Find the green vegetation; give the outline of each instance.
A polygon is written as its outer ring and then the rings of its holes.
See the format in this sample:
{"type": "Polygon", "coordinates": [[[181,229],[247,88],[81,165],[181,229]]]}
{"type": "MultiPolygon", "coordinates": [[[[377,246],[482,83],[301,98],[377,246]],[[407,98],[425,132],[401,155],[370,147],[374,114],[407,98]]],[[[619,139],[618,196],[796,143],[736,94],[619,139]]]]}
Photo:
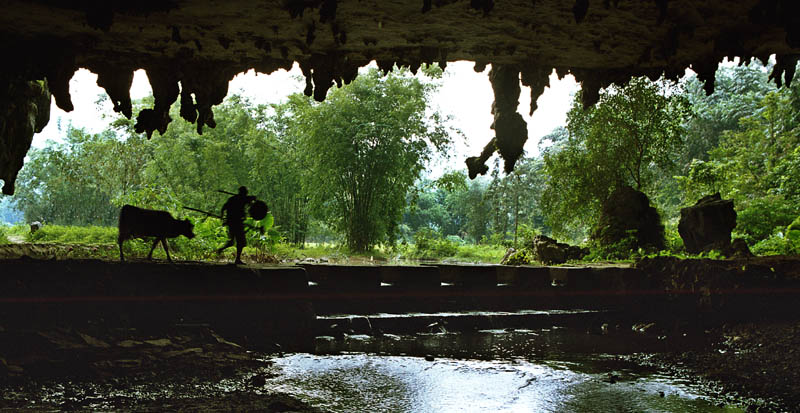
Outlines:
{"type": "Polygon", "coordinates": [[[584,110],[578,94],[568,115],[567,133],[554,139],[544,154],[545,173],[549,178],[541,199],[549,212],[548,221],[556,235],[562,236],[576,233],[577,227],[592,227],[598,222],[601,205],[619,186],[628,185],[653,197],[659,179],[672,171],[684,131],[683,124],[688,114],[688,104],[686,98],[676,92],[675,85],[654,83],[644,78],[635,78],[622,88],[609,88],[604,91],[595,107],[584,110]]]}
{"type": "Polygon", "coordinates": [[[376,68],[360,75],[349,87],[333,90],[324,102],[313,104],[307,99],[293,99],[295,118],[290,127],[299,138],[299,148],[304,155],[303,187],[315,189],[309,192],[309,205],[317,217],[331,224],[344,238],[344,242],[352,251],[366,251],[379,242],[392,242],[405,205],[405,195],[417,179],[434,151],[444,151],[450,143],[450,137],[442,123],[442,118],[437,112],[427,113],[427,97],[433,88],[408,75],[405,70],[394,71],[383,79],[376,68]]]}
{"type": "MultiPolygon", "coordinates": [[[[40,221],[47,225],[31,236],[28,226],[0,227],[0,244],[22,239],[38,243],[86,245],[90,255],[117,258],[115,227],[119,208],[124,204],[167,210],[177,218],[189,217],[195,224],[196,239],[179,238],[169,241],[177,259],[226,260],[233,256],[214,253],[228,237],[219,219],[183,209],[185,205],[217,214],[227,196],[216,190],[234,191],[242,184],[270,206],[271,214],[260,222],[249,222],[265,229],[249,233],[246,259],[261,262],[311,259],[380,261],[410,259],[498,262],[509,247],[517,248],[516,262],[528,262],[531,241],[538,233],[593,248],[586,261],[627,260],[649,254],[685,255],[677,227],[680,208],[694,204],[700,197],[717,192],[725,199],[733,199],[738,216],[733,238],[742,238],[755,254],[800,254],[800,82],[779,89],[766,83],[770,68],[754,64],[718,69],[714,94],[706,95],[700,82],[693,75],[676,84],[637,77],[626,84],[604,90],[596,107],[584,110],[577,95],[565,128],[558,128],[540,142],[541,155],[521,158],[513,173],[503,174],[497,163],[490,174],[470,181],[461,169],[434,179],[425,173],[432,160],[443,157],[461,132],[445,127],[446,119],[428,104],[442,72],[435,66],[424,69],[428,77],[416,77],[401,68],[383,77],[377,70],[365,72],[349,85],[331,91],[321,104],[298,94],[277,105],[255,105],[240,96],[231,96],[214,110],[217,127],[198,135],[193,124],[173,121],[166,132],[149,140],[134,131],[133,121],[119,118],[98,135],[67,126],[61,141],[31,151],[17,182],[17,196],[0,201],[3,222],[40,221]],[[624,184],[643,191],[658,210],[665,228],[665,250],[656,252],[641,250],[630,236],[606,245],[589,240],[599,229],[601,206],[613,191],[624,184]]],[[[125,247],[133,257],[145,257],[150,243],[130,240],[125,247]]],[[[152,103],[152,97],[136,103],[140,108],[152,103]]],[[[180,109],[177,104],[171,116],[177,120],[180,109]]]]}

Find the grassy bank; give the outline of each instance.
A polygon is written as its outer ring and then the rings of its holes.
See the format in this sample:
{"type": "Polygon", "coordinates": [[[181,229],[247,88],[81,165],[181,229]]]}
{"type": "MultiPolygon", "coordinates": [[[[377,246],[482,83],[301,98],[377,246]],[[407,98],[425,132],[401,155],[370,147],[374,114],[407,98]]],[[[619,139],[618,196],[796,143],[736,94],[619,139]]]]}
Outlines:
{"type": "MultiPolygon", "coordinates": [[[[459,244],[455,243],[430,245],[399,244],[395,246],[379,246],[368,252],[354,253],[339,245],[328,243],[323,244],[307,243],[303,248],[285,243],[271,244],[250,240],[244,254],[247,262],[270,263],[311,260],[338,263],[392,263],[422,260],[482,263],[499,263],[506,250],[504,246],[459,244]]],[[[116,227],[86,226],[88,227],[47,225],[32,234],[28,226],[19,225],[15,226],[0,226],[0,245],[18,242],[36,245],[47,256],[71,258],[119,259],[116,227]]],[[[182,237],[169,240],[170,254],[174,260],[217,261],[232,261],[235,253],[235,248],[229,248],[219,255],[214,251],[223,245],[228,236],[222,230],[205,228],[204,223],[198,223],[195,228],[196,237],[190,240],[182,237]]],[[[126,258],[141,259],[146,257],[153,241],[127,240],[122,248],[126,258]]],[[[167,259],[163,249],[159,244],[153,254],[155,259],[167,259]]]]}

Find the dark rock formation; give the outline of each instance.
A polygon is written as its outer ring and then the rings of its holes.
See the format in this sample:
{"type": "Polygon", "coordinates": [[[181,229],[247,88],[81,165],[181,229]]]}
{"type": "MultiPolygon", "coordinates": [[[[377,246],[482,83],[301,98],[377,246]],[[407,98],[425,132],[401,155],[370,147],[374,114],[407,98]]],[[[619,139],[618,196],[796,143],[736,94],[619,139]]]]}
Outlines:
{"type": "Polygon", "coordinates": [[[557,242],[556,240],[542,235],[536,235],[533,239],[531,244],[532,258],[544,264],[559,264],[564,263],[570,260],[577,260],[582,258],[589,253],[588,249],[557,242]]]}
{"type": "MultiPolygon", "coordinates": [[[[714,90],[714,72],[721,58],[739,56],[745,63],[755,58],[764,62],[774,53],[777,61],[770,78],[778,85],[791,83],[800,52],[800,3],[793,0],[719,0],[589,1],[537,0],[533,2],[496,2],[492,0],[399,2],[340,0],[291,0],[275,2],[229,1],[95,1],[9,0],[0,15],[0,54],[9,58],[0,70],[0,79],[46,80],[58,106],[67,111],[72,110],[68,81],[81,66],[99,74],[98,84],[106,89],[116,110],[128,117],[137,116],[136,130],[149,134],[166,131],[169,107],[180,96],[183,106],[181,117],[197,124],[198,131],[215,125],[211,108],[223,99],[231,76],[252,69],[265,74],[298,62],[308,80],[306,93],[321,101],[332,84],[346,84],[357,76],[357,69],[374,60],[384,72],[397,65],[415,70],[425,63],[467,60],[476,62],[476,71],[492,63],[496,93],[495,118],[496,139],[489,142],[482,155],[469,161],[471,177],[482,172],[484,155],[499,151],[510,171],[526,139],[525,123],[510,105],[519,97],[518,79],[532,90],[531,112],[554,67],[559,78],[572,73],[582,84],[584,105],[596,103],[601,88],[640,75],[678,79],[689,66],[697,72],[709,94],[714,90]],[[154,90],[155,106],[133,115],[128,91],[133,70],[145,68],[154,90]]],[[[1,114],[10,125],[24,123],[25,112],[7,111],[1,114]]],[[[3,141],[2,157],[13,157],[10,148],[25,147],[24,133],[21,142],[3,141]]],[[[21,163],[2,163],[3,175],[12,180],[21,163]]],[[[0,96],[7,107],[9,98],[0,96]]],[[[7,182],[7,193],[14,192],[7,182]]]]}
{"type": "Polygon", "coordinates": [[[659,213],[655,208],[651,206],[648,198],[645,194],[626,185],[616,189],[603,204],[599,222],[592,235],[593,239],[603,246],[610,246],[632,236],[636,242],[635,247],[658,250],[663,249],[665,244],[664,235],[664,230],[659,213]]]}
{"type": "Polygon", "coordinates": [[[496,149],[505,161],[504,170],[508,173],[513,171],[515,163],[522,154],[524,144],[528,139],[527,124],[517,110],[519,104],[520,86],[520,70],[513,66],[507,66],[495,65],[488,75],[494,91],[495,100],[492,106],[492,113],[495,119],[490,128],[495,129],[496,135],[485,147],[479,157],[471,157],[466,160],[470,177],[474,178],[477,174],[484,174],[488,169],[484,163],[496,149]]]}
{"type": "Polygon", "coordinates": [[[702,197],[694,206],[682,208],[680,221],[678,227],[679,234],[683,240],[686,251],[690,253],[698,253],[712,249],[719,250],[727,249],[731,244],[731,231],[735,228],[737,215],[734,209],[733,200],[722,200],[720,193],[702,197]]]}
{"type": "Polygon", "coordinates": [[[34,133],[41,132],[48,122],[50,115],[50,100],[51,96],[46,81],[33,81],[0,79],[0,177],[4,182],[2,194],[10,195],[14,193],[16,177],[24,162],[24,158],[31,145],[34,133]]]}

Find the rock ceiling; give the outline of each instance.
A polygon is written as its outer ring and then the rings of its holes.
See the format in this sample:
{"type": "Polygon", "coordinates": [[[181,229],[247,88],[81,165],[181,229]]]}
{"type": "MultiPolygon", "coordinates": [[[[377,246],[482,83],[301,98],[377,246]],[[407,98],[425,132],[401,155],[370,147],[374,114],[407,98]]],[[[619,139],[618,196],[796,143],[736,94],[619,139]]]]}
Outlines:
{"type": "Polygon", "coordinates": [[[717,64],[724,56],[766,60],[773,53],[778,60],[772,78],[778,84],[791,82],[800,52],[800,3],[794,0],[281,0],[271,1],[217,0],[26,0],[0,2],[0,52],[4,56],[0,79],[0,174],[5,183],[3,193],[13,193],[13,183],[34,133],[46,124],[50,112],[35,103],[51,92],[60,109],[72,110],[68,83],[76,69],[84,67],[98,74],[98,84],[106,90],[117,111],[137,118],[136,129],[149,135],[167,130],[169,107],[180,97],[182,118],[197,124],[197,130],[215,126],[212,107],[222,102],[232,76],[252,68],[265,74],[298,62],[307,79],[306,93],[322,101],[331,85],[346,84],[357,76],[357,69],[375,60],[380,68],[388,71],[395,64],[415,70],[423,63],[470,60],[478,71],[492,63],[490,78],[495,90],[495,137],[481,155],[467,160],[471,177],[486,170],[485,160],[498,150],[511,171],[527,136],[524,121],[516,111],[521,83],[532,88],[532,111],[554,68],[560,76],[571,73],[582,83],[584,104],[594,104],[602,87],[637,76],[679,78],[687,67],[693,68],[712,93],[717,64]],[[134,70],[145,68],[154,92],[154,107],[132,114],[129,90],[134,70]]]}

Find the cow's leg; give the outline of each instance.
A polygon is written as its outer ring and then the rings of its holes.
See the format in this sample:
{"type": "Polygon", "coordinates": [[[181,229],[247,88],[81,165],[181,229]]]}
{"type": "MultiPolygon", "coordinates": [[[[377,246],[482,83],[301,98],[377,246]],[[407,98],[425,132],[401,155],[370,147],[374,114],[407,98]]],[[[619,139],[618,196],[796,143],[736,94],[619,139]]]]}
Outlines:
{"type": "Polygon", "coordinates": [[[166,238],[162,238],[161,241],[167,257],[168,259],[168,261],[172,262],[171,258],[169,254],[168,248],[168,244],[166,238]]]}
{"type": "Polygon", "coordinates": [[[123,248],[123,241],[122,237],[118,237],[118,242],[120,254],[120,260],[123,261],[124,261],[123,248]]]}
{"type": "Polygon", "coordinates": [[[152,260],[152,255],[156,246],[160,239],[161,238],[156,238],[153,243],[150,251],[147,258],[148,260],[152,260]]]}

